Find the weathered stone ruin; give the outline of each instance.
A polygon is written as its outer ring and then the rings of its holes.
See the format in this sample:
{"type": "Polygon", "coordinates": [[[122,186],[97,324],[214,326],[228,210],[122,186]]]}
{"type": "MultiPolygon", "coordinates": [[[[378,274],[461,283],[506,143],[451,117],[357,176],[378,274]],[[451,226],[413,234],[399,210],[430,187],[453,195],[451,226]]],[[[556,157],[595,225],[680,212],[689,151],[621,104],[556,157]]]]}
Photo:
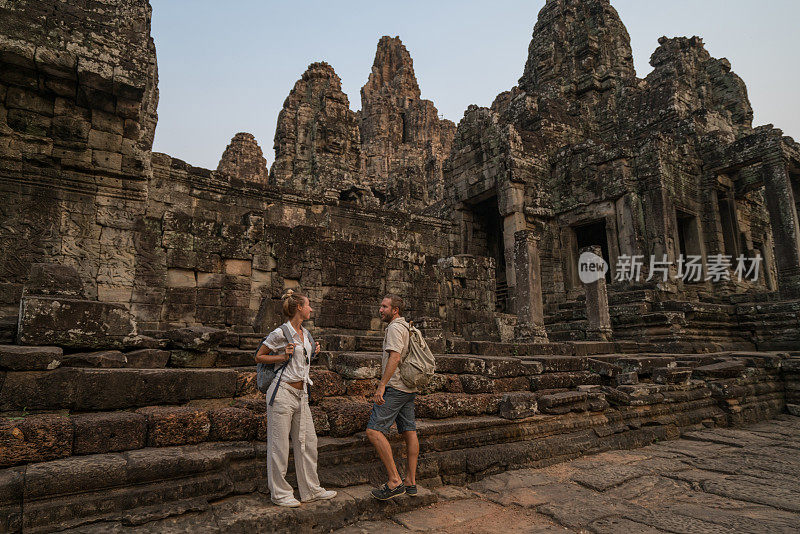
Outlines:
{"type": "MultiPolygon", "coordinates": [[[[236,133],[214,171],[152,151],[158,95],[155,47],[150,36],[151,8],[146,0],[114,0],[100,4],[20,0],[0,5],[0,413],[0,531],[35,532],[78,527],[84,532],[143,525],[165,532],[173,515],[225,530],[326,529],[384,512],[369,502],[365,484],[378,482],[379,464],[363,434],[380,368],[379,297],[388,292],[401,293],[437,356],[437,376],[417,402],[422,452],[419,477],[423,486],[469,482],[503,470],[552,463],[591,452],[634,447],[703,427],[736,425],[800,410],[800,227],[800,146],[771,125],[754,128],[745,86],[727,60],[711,58],[699,38],[662,38],[646,79],[635,76],[628,33],[608,0],[548,0],[538,17],[521,81],[487,107],[470,106],[457,128],[422,98],[410,55],[398,38],[383,37],[355,113],[332,66],[314,62],[295,84],[279,115],[271,170],[253,135],[236,133]],[[305,290],[317,312],[308,325],[325,348],[313,372],[312,410],[320,440],[320,474],[324,485],[348,488],[336,511],[299,513],[265,506],[257,517],[240,512],[237,498],[261,502],[265,488],[265,399],[255,390],[253,352],[264,334],[281,322],[278,298],[290,286],[305,290]],[[761,258],[761,278],[686,281],[677,276],[680,255],[700,256],[704,276],[717,256],[761,258]],[[619,277],[622,257],[669,259],[666,278],[646,260],[640,281],[619,277]],[[588,284],[581,282],[578,257],[587,250],[607,260],[608,276],[588,284]]],[[[397,507],[426,505],[436,496],[426,492],[415,504],[403,500],[397,507]]]]}
{"type": "Polygon", "coordinates": [[[257,142],[252,134],[241,132],[235,135],[223,153],[216,171],[218,175],[231,177],[243,181],[253,181],[261,183],[267,183],[269,178],[266,160],[257,142]]]}

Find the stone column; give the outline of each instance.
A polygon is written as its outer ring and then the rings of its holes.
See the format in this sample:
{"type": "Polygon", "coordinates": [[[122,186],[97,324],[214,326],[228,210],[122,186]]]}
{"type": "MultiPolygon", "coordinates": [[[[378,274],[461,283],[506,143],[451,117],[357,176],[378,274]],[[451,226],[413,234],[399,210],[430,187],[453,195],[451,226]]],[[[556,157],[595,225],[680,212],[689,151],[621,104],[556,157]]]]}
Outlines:
{"type": "MultiPolygon", "coordinates": [[[[591,340],[610,341],[612,336],[612,330],[608,302],[607,286],[605,277],[602,277],[598,280],[588,284],[584,284],[586,295],[586,311],[588,323],[587,339],[591,340]]],[[[592,245],[581,249],[578,253],[590,252],[602,258],[602,248],[596,245],[592,245]]]]}
{"type": "Polygon", "coordinates": [[[538,246],[538,237],[530,230],[521,230],[514,233],[514,266],[516,278],[516,307],[518,322],[515,332],[516,338],[520,341],[542,343],[547,342],[547,336],[544,324],[544,316],[540,264],[538,246]]]}
{"type": "Polygon", "coordinates": [[[780,150],[776,150],[763,158],[763,167],[766,203],[769,212],[774,241],[775,259],[778,275],[778,290],[782,298],[800,298],[800,227],[789,173],[780,150]]]}

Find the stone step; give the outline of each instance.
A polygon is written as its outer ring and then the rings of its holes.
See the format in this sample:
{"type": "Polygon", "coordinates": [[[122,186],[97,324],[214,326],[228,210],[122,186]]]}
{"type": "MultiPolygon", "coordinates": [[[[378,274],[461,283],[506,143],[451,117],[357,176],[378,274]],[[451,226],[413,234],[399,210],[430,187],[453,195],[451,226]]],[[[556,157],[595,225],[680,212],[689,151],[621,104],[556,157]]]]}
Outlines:
{"type": "MultiPolygon", "coordinates": [[[[784,383],[777,369],[749,369],[747,376],[710,381],[692,380],[687,384],[640,384],[615,388],[593,385],[578,386],[578,391],[552,390],[517,399],[529,412],[533,401],[544,399],[542,409],[562,415],[534,415],[520,419],[509,419],[488,415],[418,421],[421,450],[418,479],[448,483],[469,481],[506,469],[553,462],[591,452],[632,447],[677,436],[683,430],[695,429],[710,424],[737,424],[775,415],[783,409],[784,383]],[[615,406],[609,409],[605,398],[615,406]]],[[[17,527],[32,532],[71,527],[101,520],[141,523],[154,514],[180,513],[189,509],[204,511],[207,502],[264,489],[265,443],[256,441],[224,442],[206,442],[193,445],[152,447],[120,452],[75,456],[0,470],[0,507],[17,527]]],[[[382,482],[382,469],[363,431],[352,437],[319,437],[319,473],[323,485],[333,487],[382,482]]],[[[403,443],[399,436],[391,435],[391,444],[399,454],[403,443]]],[[[472,395],[475,407],[483,403],[481,395],[472,395]]]]}
{"type": "Polygon", "coordinates": [[[131,526],[136,527],[138,531],[164,534],[192,532],[216,533],[237,532],[326,532],[361,521],[382,521],[403,512],[409,512],[437,503],[440,499],[435,493],[420,486],[416,497],[403,496],[384,502],[375,500],[370,493],[374,486],[362,485],[338,489],[333,500],[307,503],[296,509],[274,506],[266,494],[254,493],[229,497],[211,503],[191,501],[175,510],[179,515],[161,519],[164,507],[156,506],[149,510],[136,510],[116,518],[112,516],[101,522],[63,531],[67,533],[104,534],[116,532],[130,532],[131,526]],[[188,513],[179,514],[184,508],[188,513]]]}
{"type": "Polygon", "coordinates": [[[0,343],[13,343],[16,337],[18,320],[16,316],[10,317],[0,317],[0,343]]]}
{"type": "Polygon", "coordinates": [[[232,398],[247,388],[254,368],[237,369],[105,369],[59,367],[49,371],[10,371],[5,373],[5,380],[0,393],[0,412],[24,411],[39,411],[63,409],[74,411],[90,411],[124,409],[156,405],[177,405],[195,399],[232,398]]]}

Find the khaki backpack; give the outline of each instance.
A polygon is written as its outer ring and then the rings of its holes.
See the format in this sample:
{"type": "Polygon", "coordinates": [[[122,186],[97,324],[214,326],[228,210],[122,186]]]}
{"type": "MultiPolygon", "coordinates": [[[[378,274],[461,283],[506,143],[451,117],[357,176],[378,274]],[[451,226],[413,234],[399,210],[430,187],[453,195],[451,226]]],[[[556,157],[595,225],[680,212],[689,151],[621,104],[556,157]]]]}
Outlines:
{"type": "Polygon", "coordinates": [[[435,359],[432,353],[418,328],[414,327],[411,323],[402,323],[409,330],[409,345],[405,356],[401,362],[398,368],[402,382],[410,388],[415,389],[424,388],[430,381],[436,370],[435,359]]]}

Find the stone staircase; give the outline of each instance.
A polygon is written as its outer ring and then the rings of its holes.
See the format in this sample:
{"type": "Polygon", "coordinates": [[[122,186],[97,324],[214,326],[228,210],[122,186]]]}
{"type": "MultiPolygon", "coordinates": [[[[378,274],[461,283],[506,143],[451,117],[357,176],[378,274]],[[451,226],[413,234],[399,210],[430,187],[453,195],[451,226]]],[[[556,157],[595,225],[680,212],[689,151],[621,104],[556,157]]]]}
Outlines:
{"type": "MultiPolygon", "coordinates": [[[[666,351],[699,352],[725,350],[753,350],[756,346],[751,329],[741,324],[740,317],[744,315],[736,305],[716,302],[669,300],[660,300],[658,292],[653,289],[609,290],[609,313],[611,318],[614,339],[621,340],[647,341],[666,351]]],[[[584,299],[577,300],[550,306],[544,319],[550,341],[572,341],[585,340],[588,327],[584,299]]]]}
{"type": "MultiPolygon", "coordinates": [[[[310,511],[288,511],[265,505],[266,400],[255,390],[252,350],[239,348],[252,342],[253,336],[226,337],[238,346],[196,350],[162,347],[129,351],[64,352],[60,347],[0,346],[0,531],[42,532],[67,528],[101,532],[182,521],[207,514],[234,530],[323,530],[365,517],[376,517],[380,509],[366,498],[365,487],[383,482],[382,468],[364,434],[380,366],[379,352],[373,352],[376,337],[325,336],[325,347],[342,349],[323,352],[313,372],[312,411],[319,436],[319,475],[324,486],[345,489],[336,515],[329,517],[310,511]]],[[[533,344],[453,341],[448,348],[462,353],[437,355],[437,376],[416,402],[422,453],[418,476],[422,486],[467,483],[507,469],[545,465],[597,451],[632,447],[676,437],[686,430],[766,419],[783,410],[785,387],[780,369],[786,353],[730,353],[672,355],[650,352],[651,346],[628,342],[584,342],[533,344]]],[[[401,464],[402,445],[396,437],[392,441],[401,464]]],[[[426,504],[428,497],[402,506],[426,504]]]]}

